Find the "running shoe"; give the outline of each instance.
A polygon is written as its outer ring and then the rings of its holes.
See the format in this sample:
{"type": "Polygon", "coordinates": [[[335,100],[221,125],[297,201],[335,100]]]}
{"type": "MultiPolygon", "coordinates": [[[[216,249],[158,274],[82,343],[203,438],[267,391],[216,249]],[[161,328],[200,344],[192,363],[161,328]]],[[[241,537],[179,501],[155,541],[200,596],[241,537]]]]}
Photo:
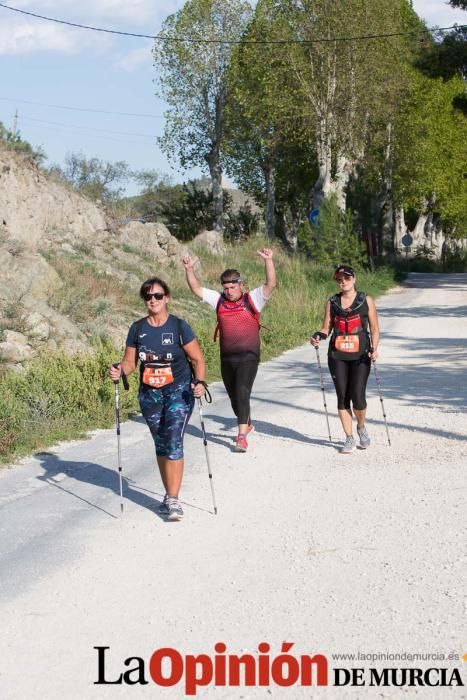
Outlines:
{"type": "MultiPolygon", "coordinates": [[[[246,436],[252,433],[255,429],[255,428],[253,424],[248,424],[250,425],[247,425],[246,433],[245,434],[246,436]]],[[[233,441],[236,442],[237,442],[238,436],[234,437],[233,436],[233,441]]]]}
{"type": "Polygon", "coordinates": [[[370,446],[371,442],[367,431],[366,426],[361,427],[357,426],[357,432],[359,436],[360,440],[360,447],[361,449],[365,449],[370,446]]]}
{"type": "Polygon", "coordinates": [[[345,441],[340,451],[340,453],[345,454],[349,454],[353,452],[356,448],[356,444],[355,439],[351,436],[347,436],[345,441]]]}
{"type": "Polygon", "coordinates": [[[167,500],[168,515],[167,517],[168,521],[180,521],[183,517],[184,514],[179,500],[177,497],[168,497],[167,500]]]}
{"type": "Polygon", "coordinates": [[[246,452],[248,448],[248,445],[245,434],[240,434],[237,436],[236,443],[234,449],[235,452],[246,452]]]}
{"type": "Polygon", "coordinates": [[[162,515],[168,515],[169,510],[168,509],[168,497],[166,493],[162,502],[159,506],[158,509],[158,513],[162,515]]]}

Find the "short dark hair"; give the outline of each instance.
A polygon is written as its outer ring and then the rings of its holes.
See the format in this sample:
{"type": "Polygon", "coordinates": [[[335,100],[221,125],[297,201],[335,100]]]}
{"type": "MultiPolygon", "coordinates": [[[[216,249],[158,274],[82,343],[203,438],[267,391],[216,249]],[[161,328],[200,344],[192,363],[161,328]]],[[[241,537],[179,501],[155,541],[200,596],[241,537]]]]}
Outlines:
{"type": "Polygon", "coordinates": [[[144,300],[145,295],[149,292],[153,285],[159,285],[163,289],[165,296],[170,296],[170,289],[166,282],[156,276],[145,281],[141,286],[139,293],[140,297],[144,300]]]}
{"type": "Polygon", "coordinates": [[[223,284],[234,279],[240,282],[241,280],[242,282],[240,273],[237,269],[227,269],[221,274],[220,279],[221,284],[223,284]]]}

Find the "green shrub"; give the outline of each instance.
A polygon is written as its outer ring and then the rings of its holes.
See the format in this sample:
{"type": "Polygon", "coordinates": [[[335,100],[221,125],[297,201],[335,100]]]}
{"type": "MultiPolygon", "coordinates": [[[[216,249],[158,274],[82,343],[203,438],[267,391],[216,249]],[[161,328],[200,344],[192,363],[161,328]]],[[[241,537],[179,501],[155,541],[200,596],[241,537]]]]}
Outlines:
{"type": "MultiPolygon", "coordinates": [[[[97,427],[108,427],[114,419],[113,386],[107,375],[109,365],[119,357],[114,348],[108,341],[96,341],[93,354],[70,356],[48,354],[34,358],[23,373],[4,372],[0,378],[0,460],[4,461],[9,458],[43,448],[58,440],[69,439],[97,427]]],[[[126,416],[129,412],[137,409],[135,398],[136,382],[132,382],[132,388],[129,394],[122,392],[122,415],[126,416]]]]}
{"type": "Polygon", "coordinates": [[[298,230],[298,241],[299,249],[316,262],[335,266],[343,262],[358,268],[366,264],[367,260],[366,246],[353,230],[352,214],[349,209],[343,214],[337,205],[336,195],[333,195],[323,201],[317,221],[312,225],[307,221],[301,224],[298,230]]]}

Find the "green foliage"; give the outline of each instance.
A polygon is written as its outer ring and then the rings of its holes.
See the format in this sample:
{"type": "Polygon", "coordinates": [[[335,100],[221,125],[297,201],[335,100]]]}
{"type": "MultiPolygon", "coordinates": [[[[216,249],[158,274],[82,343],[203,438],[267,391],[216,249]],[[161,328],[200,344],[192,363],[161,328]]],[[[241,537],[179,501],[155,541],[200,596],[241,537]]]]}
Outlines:
{"type": "MultiPolygon", "coordinates": [[[[159,205],[159,213],[173,235],[180,240],[190,240],[198,234],[203,229],[212,230],[214,223],[214,213],[212,207],[212,192],[209,188],[197,186],[196,182],[192,181],[187,184],[175,186],[174,191],[175,196],[170,202],[161,201],[159,205]]],[[[227,203],[224,199],[224,208],[227,203]]]]}
{"type": "MultiPolygon", "coordinates": [[[[260,217],[259,213],[252,211],[250,204],[242,204],[236,212],[230,206],[226,214],[226,220],[224,228],[224,238],[233,242],[237,242],[257,233],[259,228],[260,217]]],[[[224,192],[224,196],[229,193],[224,192]]]]}
{"type": "MultiPolygon", "coordinates": [[[[96,341],[93,355],[77,355],[73,357],[45,354],[32,360],[24,373],[3,372],[0,377],[0,461],[45,447],[56,441],[77,436],[92,428],[111,426],[114,417],[113,404],[113,386],[107,375],[109,365],[118,358],[115,348],[107,341],[96,341]]],[[[136,383],[132,382],[131,393],[122,392],[122,415],[126,415],[137,408],[136,399],[136,383]]]]}
{"type": "Polygon", "coordinates": [[[448,245],[444,253],[442,261],[442,270],[448,272],[460,272],[464,273],[467,272],[467,248],[454,245],[448,245]]]}
{"type": "Polygon", "coordinates": [[[445,233],[460,237],[466,236],[467,227],[467,180],[465,176],[465,163],[467,159],[467,119],[452,107],[452,100],[464,87],[462,79],[456,76],[447,81],[428,78],[413,71],[412,76],[412,89],[406,98],[396,126],[396,141],[394,157],[394,188],[397,203],[407,209],[411,208],[418,212],[434,211],[441,216],[445,233]]]}
{"type": "Polygon", "coordinates": [[[335,194],[323,202],[317,222],[311,226],[307,221],[300,226],[298,236],[299,248],[316,262],[334,266],[342,262],[358,267],[363,266],[367,261],[365,245],[360,241],[358,235],[353,232],[352,213],[348,210],[344,214],[338,209],[335,194]]]}
{"type": "MultiPolygon", "coordinates": [[[[138,210],[139,214],[147,221],[161,221],[168,227],[171,233],[179,240],[188,241],[192,239],[203,230],[210,230],[214,228],[215,218],[212,190],[207,179],[189,181],[181,185],[171,185],[165,182],[158,183],[152,190],[148,189],[139,197],[134,199],[134,205],[138,210]]],[[[248,205],[243,205],[237,210],[232,207],[232,198],[228,191],[224,190],[223,194],[224,208],[224,235],[229,240],[237,240],[248,236],[257,231],[259,220],[259,215],[253,213],[248,205]]]]}
{"type": "Polygon", "coordinates": [[[64,169],[57,165],[52,166],[50,172],[64,180],[82,194],[94,200],[100,200],[105,203],[114,202],[121,197],[126,185],[132,174],[127,163],[123,161],[112,163],[95,158],[88,158],[82,153],[70,153],[66,156],[64,169]]]}
{"type": "Polygon", "coordinates": [[[22,138],[20,132],[15,133],[7,129],[0,121],[0,145],[9,150],[11,150],[22,155],[28,160],[38,166],[42,164],[46,157],[46,155],[42,148],[35,148],[27,141],[22,138]]]}
{"type": "MultiPolygon", "coordinates": [[[[445,81],[457,75],[465,80],[467,76],[467,26],[456,27],[456,28],[447,34],[444,34],[441,41],[427,40],[421,50],[416,65],[426,76],[433,78],[441,77],[445,81]]],[[[465,90],[461,90],[459,85],[459,92],[452,99],[452,106],[467,115],[467,102],[465,90]]],[[[466,9],[466,3],[461,0],[455,6],[464,5],[462,9],[466,9]]]]}
{"type": "Polygon", "coordinates": [[[169,38],[188,39],[179,41],[156,42],[153,52],[160,92],[169,106],[164,135],[160,141],[162,149],[171,157],[175,157],[183,167],[198,166],[206,169],[209,159],[216,156],[220,143],[226,94],[225,76],[229,63],[232,46],[228,41],[235,41],[240,37],[251,10],[248,3],[237,0],[188,0],[177,13],[168,17],[163,24],[161,35],[169,38]],[[225,43],[199,44],[189,41],[197,36],[223,39],[225,43]]]}

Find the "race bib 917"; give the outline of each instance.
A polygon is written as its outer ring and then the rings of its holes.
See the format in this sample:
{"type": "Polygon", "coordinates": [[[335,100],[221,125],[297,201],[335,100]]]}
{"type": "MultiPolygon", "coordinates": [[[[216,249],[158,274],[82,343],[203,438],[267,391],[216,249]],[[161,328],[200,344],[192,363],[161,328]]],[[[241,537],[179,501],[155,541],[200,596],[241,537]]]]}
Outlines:
{"type": "Polygon", "coordinates": [[[145,384],[154,388],[161,388],[168,385],[174,381],[171,367],[154,367],[146,366],[143,371],[142,382],[145,384]]]}

